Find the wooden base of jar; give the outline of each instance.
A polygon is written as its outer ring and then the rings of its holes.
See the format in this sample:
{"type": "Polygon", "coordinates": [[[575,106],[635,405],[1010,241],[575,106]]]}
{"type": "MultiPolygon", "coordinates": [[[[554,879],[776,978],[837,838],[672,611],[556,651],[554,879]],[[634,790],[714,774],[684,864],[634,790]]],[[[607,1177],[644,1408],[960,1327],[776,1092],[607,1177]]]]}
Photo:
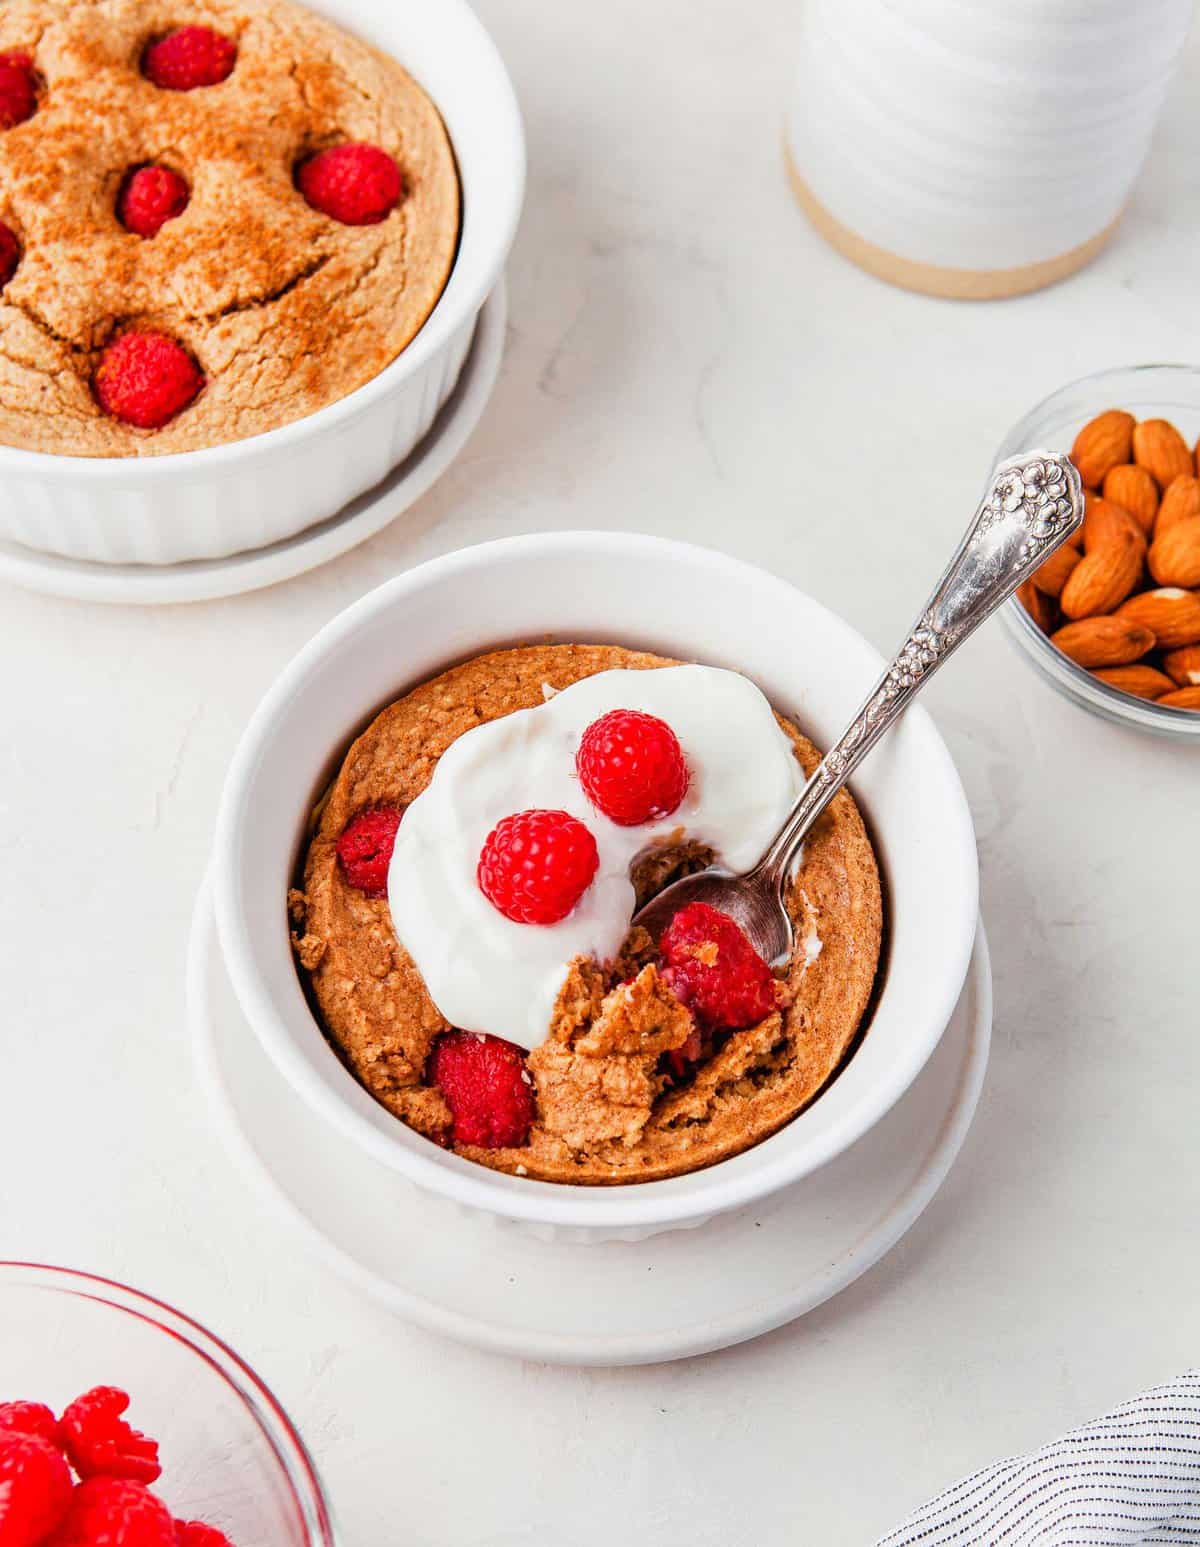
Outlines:
{"type": "Polygon", "coordinates": [[[898,287],[937,297],[966,300],[1006,299],[1041,289],[1070,276],[1088,263],[1107,243],[1120,221],[1120,214],[1096,236],[1053,259],[1005,269],[979,270],[948,267],[911,261],[873,244],[839,221],[812,192],[797,168],[789,146],[785,142],[784,155],[790,182],[800,205],[816,230],[841,254],[866,271],[898,287]]]}

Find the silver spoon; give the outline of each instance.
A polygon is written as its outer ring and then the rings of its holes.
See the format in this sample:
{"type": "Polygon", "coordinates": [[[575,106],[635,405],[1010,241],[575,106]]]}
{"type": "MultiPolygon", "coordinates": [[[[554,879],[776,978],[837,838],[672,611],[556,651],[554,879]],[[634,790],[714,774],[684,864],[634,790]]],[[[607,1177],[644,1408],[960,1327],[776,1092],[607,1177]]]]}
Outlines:
{"type": "Polygon", "coordinates": [[[762,956],[774,966],[791,957],[794,933],[784,900],[788,884],[805,836],[872,747],[903,712],[941,664],[1083,523],[1084,502],[1080,476],[1065,456],[1034,449],[997,465],[985,498],[915,626],[848,728],[823,758],[761,860],[752,870],[737,876],[715,866],[676,881],[648,903],[634,918],[657,941],[675,914],[688,903],[701,901],[732,915],[762,956]]]}

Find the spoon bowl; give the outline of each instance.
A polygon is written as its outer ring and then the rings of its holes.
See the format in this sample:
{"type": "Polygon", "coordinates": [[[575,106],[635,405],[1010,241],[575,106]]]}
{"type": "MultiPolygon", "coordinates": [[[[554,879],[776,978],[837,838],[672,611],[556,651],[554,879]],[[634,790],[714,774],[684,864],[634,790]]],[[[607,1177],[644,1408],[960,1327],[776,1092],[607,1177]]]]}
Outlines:
{"type": "Polygon", "coordinates": [[[759,877],[760,866],[740,876],[715,866],[677,880],[651,900],[637,915],[634,922],[646,930],[656,944],[677,913],[691,904],[704,903],[732,917],[770,966],[781,966],[790,958],[794,943],[794,933],[781,890],[772,890],[769,879],[759,877]]]}

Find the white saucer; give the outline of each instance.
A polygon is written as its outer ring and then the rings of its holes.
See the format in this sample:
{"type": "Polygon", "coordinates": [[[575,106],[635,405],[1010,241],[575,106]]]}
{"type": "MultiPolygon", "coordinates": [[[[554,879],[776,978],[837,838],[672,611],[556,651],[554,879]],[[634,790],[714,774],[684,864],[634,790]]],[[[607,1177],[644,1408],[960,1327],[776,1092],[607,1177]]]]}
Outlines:
{"type": "Polygon", "coordinates": [[[472,343],[457,384],[427,435],[408,458],[378,485],[324,521],[285,541],[218,560],[200,560],[164,566],[103,564],[41,553],[16,543],[0,541],[0,580],[42,593],[93,602],[129,604],[162,604],[205,601],[267,587],[326,563],[382,530],[426,492],[458,455],[480,419],[499,375],[508,306],[503,277],[481,310],[472,343]]]}
{"type": "Polygon", "coordinates": [[[962,1145],[977,1103],[989,1054],[992,1000],[989,955],[981,922],[966,985],[946,1033],[925,1069],[891,1113],[845,1155],[760,1208],[636,1244],[571,1245],[543,1243],[425,1196],[350,1144],[314,1142],[313,1111],[283,1082],[241,1013],[222,962],[207,881],[198,898],[188,962],[189,1014],[200,1075],[235,1156],[278,1209],[285,1211],[320,1259],[399,1315],[421,1326],[489,1350],[544,1361],[604,1366],[654,1362],[703,1353],[760,1335],[806,1313],[856,1280],[904,1235],[936,1192],[962,1145]]]}

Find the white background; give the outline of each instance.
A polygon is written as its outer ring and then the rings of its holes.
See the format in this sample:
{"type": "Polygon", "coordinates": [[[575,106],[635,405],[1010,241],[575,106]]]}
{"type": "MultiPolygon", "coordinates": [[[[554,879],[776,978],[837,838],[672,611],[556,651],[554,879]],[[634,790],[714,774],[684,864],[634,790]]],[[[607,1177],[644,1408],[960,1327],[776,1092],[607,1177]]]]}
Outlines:
{"type": "Polygon", "coordinates": [[[867,278],[823,248],[791,203],[778,152],[797,8],[784,0],[609,0],[601,7],[490,0],[481,9],[509,62],[528,117],[532,166],[528,208],[511,267],[511,325],[501,386],[461,462],[395,527],[328,569],[254,597],[167,611],[93,607],[2,591],[5,726],[0,741],[1,1251],[113,1273],[179,1303],[233,1341],[275,1388],[317,1454],[351,1547],[641,1543],[645,1547],[866,1543],[929,1492],[1000,1453],[1025,1448],[1198,1359],[1196,1093],[1200,1079],[1198,754],[1109,727],[1054,697],[992,626],[935,682],[928,699],[962,771],[977,822],[998,1003],[992,1067],[977,1121],[949,1183],[904,1243],[840,1299],[760,1343],[671,1367],[597,1373],[521,1365],[446,1344],[383,1315],[306,1259],[286,1225],[259,1211],[217,1140],[192,1078],[182,998],[185,943],[224,768],[243,723],[280,666],[333,612],[406,566],[459,545],[522,530],[578,526],[639,529],[713,543],[778,571],[843,613],[882,649],[894,645],[964,524],[1001,435],[1034,401],[1070,377],[1118,363],[1199,358],[1200,48],[1192,46],[1126,226],[1094,267],[1061,287],[1021,301],[971,307],[910,297],[867,278]]]}

